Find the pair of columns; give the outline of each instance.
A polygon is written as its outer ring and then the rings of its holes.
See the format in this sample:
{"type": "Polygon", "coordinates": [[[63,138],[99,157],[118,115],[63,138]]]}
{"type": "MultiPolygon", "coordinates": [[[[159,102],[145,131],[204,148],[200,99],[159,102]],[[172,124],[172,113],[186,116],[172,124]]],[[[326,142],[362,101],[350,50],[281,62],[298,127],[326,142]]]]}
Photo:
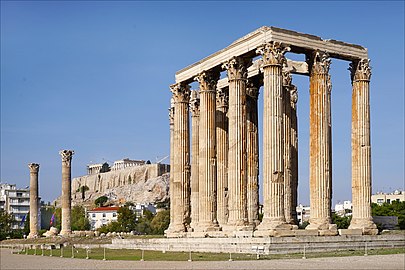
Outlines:
{"type": "MultiPolygon", "coordinates": [[[[61,230],[60,234],[63,236],[68,236],[71,232],[71,162],[74,151],[70,150],[63,150],[59,152],[62,158],[62,194],[61,198],[62,210],[62,215],[61,230]]],[[[39,203],[38,186],[39,164],[34,163],[30,163],[28,166],[30,170],[30,232],[27,238],[34,238],[38,237],[38,207],[39,203]]]]}

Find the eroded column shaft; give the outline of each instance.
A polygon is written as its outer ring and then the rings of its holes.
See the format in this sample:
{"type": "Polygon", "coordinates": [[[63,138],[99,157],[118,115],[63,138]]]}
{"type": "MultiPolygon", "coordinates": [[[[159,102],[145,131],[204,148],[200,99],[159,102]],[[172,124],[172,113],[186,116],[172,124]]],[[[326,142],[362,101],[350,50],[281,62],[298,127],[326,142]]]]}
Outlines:
{"type": "Polygon", "coordinates": [[[198,75],[197,79],[200,84],[200,116],[199,139],[199,146],[200,150],[199,155],[199,224],[197,230],[200,231],[212,231],[219,230],[217,219],[217,196],[216,191],[217,187],[216,170],[216,122],[215,118],[216,108],[216,85],[220,74],[209,70],[198,75]]]}
{"type": "Polygon", "coordinates": [[[31,163],[27,166],[29,166],[30,172],[30,222],[29,226],[30,230],[28,237],[29,238],[34,238],[38,237],[38,205],[39,201],[38,190],[38,180],[39,168],[39,164],[31,163]]]}
{"type": "Polygon", "coordinates": [[[371,154],[370,131],[370,108],[369,85],[371,74],[371,70],[368,59],[364,59],[355,65],[351,64],[353,90],[352,93],[352,198],[353,208],[351,224],[349,228],[354,229],[362,229],[364,234],[377,234],[376,226],[373,222],[371,214],[371,154]]]}
{"type": "Polygon", "coordinates": [[[62,213],[61,230],[60,234],[64,236],[71,234],[71,162],[74,151],[70,150],[63,150],[59,152],[62,158],[62,194],[61,199],[62,213]]]}
{"type": "Polygon", "coordinates": [[[216,97],[216,136],[217,144],[216,142],[217,150],[217,219],[220,226],[227,224],[228,220],[228,118],[227,114],[228,108],[228,89],[218,89],[216,97]]]}
{"type": "Polygon", "coordinates": [[[199,99],[197,91],[192,91],[190,102],[190,106],[192,127],[192,134],[191,138],[192,142],[191,171],[191,177],[190,181],[191,189],[191,227],[195,230],[198,225],[199,217],[199,121],[200,117],[199,104],[199,99]]]}

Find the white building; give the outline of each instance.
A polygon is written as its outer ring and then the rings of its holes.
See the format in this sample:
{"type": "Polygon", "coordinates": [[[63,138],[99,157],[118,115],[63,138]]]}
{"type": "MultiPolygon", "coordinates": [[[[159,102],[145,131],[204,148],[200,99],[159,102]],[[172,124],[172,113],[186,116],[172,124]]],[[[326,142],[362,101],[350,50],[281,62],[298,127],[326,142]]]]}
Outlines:
{"type": "MultiPolygon", "coordinates": [[[[10,214],[14,217],[15,222],[12,227],[14,229],[23,229],[25,221],[26,221],[29,214],[30,202],[30,192],[28,188],[24,189],[17,189],[15,184],[0,184],[0,209],[5,211],[10,214]]],[[[41,214],[39,210],[38,218],[39,224],[40,222],[40,216],[41,214]]],[[[40,203],[40,199],[38,199],[38,206],[40,203]]],[[[40,209],[39,205],[37,209],[40,209]]],[[[40,227],[40,223],[38,226],[40,227]]]]}
{"type": "Polygon", "coordinates": [[[151,212],[151,213],[155,215],[156,213],[156,209],[155,205],[154,205],[150,203],[139,203],[132,207],[131,206],[131,210],[135,212],[137,217],[140,217],[144,215],[145,210],[147,210],[151,212]]]}
{"type": "Polygon", "coordinates": [[[104,225],[106,225],[111,222],[113,221],[117,221],[118,214],[117,214],[119,207],[98,207],[87,212],[91,227],[92,230],[95,230],[99,228],[104,225]]]}
{"type": "Polygon", "coordinates": [[[301,226],[303,223],[304,222],[309,221],[310,215],[310,206],[303,206],[302,204],[298,204],[300,205],[296,207],[297,217],[298,222],[301,226]]]}
{"type": "Polygon", "coordinates": [[[121,160],[119,160],[114,162],[113,166],[111,167],[111,171],[114,171],[124,169],[129,167],[140,166],[145,165],[147,163],[143,160],[130,160],[129,158],[125,158],[121,160]]]}
{"type": "Polygon", "coordinates": [[[342,216],[350,216],[352,211],[352,202],[348,200],[347,200],[343,202],[344,203],[339,202],[336,204],[335,205],[334,210],[337,215],[342,216]]]}
{"type": "Polygon", "coordinates": [[[376,203],[380,205],[384,203],[393,203],[391,202],[396,201],[400,202],[405,201],[405,191],[396,190],[392,193],[381,193],[373,194],[371,197],[371,199],[372,203],[376,203]]]}

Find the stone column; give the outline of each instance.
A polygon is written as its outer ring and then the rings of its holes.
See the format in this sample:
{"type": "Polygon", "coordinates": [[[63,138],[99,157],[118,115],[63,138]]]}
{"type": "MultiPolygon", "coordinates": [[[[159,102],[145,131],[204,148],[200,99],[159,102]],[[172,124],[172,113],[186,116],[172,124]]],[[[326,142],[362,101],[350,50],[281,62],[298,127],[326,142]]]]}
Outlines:
{"type": "Polygon", "coordinates": [[[283,142],[284,150],[283,148],[284,154],[284,211],[286,222],[290,224],[294,224],[293,213],[293,196],[292,173],[292,130],[291,121],[292,115],[291,101],[290,90],[292,86],[292,78],[291,74],[287,71],[283,72],[283,93],[284,97],[283,101],[284,109],[283,118],[284,126],[284,144],[283,142]]]}
{"type": "Polygon", "coordinates": [[[30,231],[28,237],[29,238],[34,238],[38,237],[38,204],[39,200],[38,191],[38,182],[39,164],[33,163],[29,163],[28,166],[30,170],[30,231]]]}
{"type": "Polygon", "coordinates": [[[191,222],[190,227],[194,230],[198,227],[199,213],[199,124],[200,114],[199,105],[200,101],[197,91],[191,91],[190,106],[192,126],[192,134],[191,138],[192,142],[191,171],[191,178],[190,182],[191,188],[191,222]]]}
{"type": "Polygon", "coordinates": [[[363,59],[350,65],[350,69],[352,74],[352,83],[353,87],[352,96],[352,192],[353,210],[351,223],[348,229],[361,229],[364,234],[369,234],[373,235],[378,233],[378,229],[374,223],[371,214],[371,194],[372,190],[371,173],[371,154],[370,131],[370,107],[369,86],[371,75],[371,68],[369,65],[370,59],[363,59]]]}
{"type": "Polygon", "coordinates": [[[228,152],[228,119],[227,115],[228,107],[228,88],[217,89],[216,100],[216,129],[217,163],[217,219],[220,226],[226,225],[228,221],[228,152]]]}
{"type": "Polygon", "coordinates": [[[263,126],[263,183],[264,215],[262,223],[257,228],[258,231],[278,230],[289,230],[293,227],[286,223],[284,212],[284,190],[283,133],[283,97],[282,74],[282,68],[286,61],[284,54],[290,48],[277,42],[270,42],[258,48],[257,52],[263,56],[263,60],[262,67],[264,75],[264,86],[263,93],[264,97],[263,126]]]}
{"type": "Polygon", "coordinates": [[[217,195],[216,191],[217,187],[216,168],[216,125],[215,121],[216,105],[216,87],[219,76],[219,72],[211,71],[202,71],[196,78],[200,85],[200,116],[199,139],[199,145],[200,149],[199,156],[199,223],[197,231],[207,232],[210,231],[218,231],[220,228],[217,219],[217,195]]]}
{"type": "Polygon", "coordinates": [[[331,135],[331,85],[329,72],[330,64],[329,54],[319,51],[314,51],[309,60],[310,72],[310,201],[311,213],[309,223],[306,229],[328,230],[337,228],[331,225],[331,210],[332,182],[331,135]]]}
{"type": "Polygon", "coordinates": [[[74,151],[70,150],[63,150],[59,152],[62,159],[62,194],[61,198],[62,212],[62,218],[60,235],[67,236],[71,234],[71,162],[74,151]]]}
{"type": "Polygon", "coordinates": [[[174,173],[173,169],[174,159],[174,117],[175,112],[174,103],[173,97],[171,100],[171,106],[169,110],[169,115],[170,135],[170,172],[169,185],[170,205],[170,224],[174,224],[174,219],[173,210],[177,204],[176,205],[174,190],[174,173]]]}
{"type": "Polygon", "coordinates": [[[298,129],[297,108],[298,94],[296,86],[291,85],[290,93],[291,115],[291,147],[291,179],[292,201],[292,216],[294,224],[298,224],[297,214],[296,209],[297,204],[298,206],[298,129]]]}
{"type": "Polygon", "coordinates": [[[234,57],[222,66],[227,69],[229,85],[229,108],[228,112],[229,126],[228,180],[229,202],[228,206],[229,210],[228,224],[226,230],[237,231],[254,229],[248,226],[247,205],[247,157],[246,153],[247,147],[247,132],[246,125],[247,121],[246,112],[246,93],[247,67],[252,61],[239,57],[234,57]]]}
{"type": "Polygon", "coordinates": [[[171,211],[173,211],[173,223],[170,224],[166,234],[175,233],[183,233],[187,231],[190,221],[190,153],[189,130],[189,105],[190,89],[189,85],[179,83],[171,86],[171,90],[173,94],[174,108],[175,112],[174,117],[173,144],[174,152],[174,157],[172,166],[173,180],[173,186],[169,187],[173,189],[172,193],[174,201],[171,205],[172,206],[171,211]]]}
{"type": "Polygon", "coordinates": [[[248,80],[247,85],[246,112],[247,110],[247,213],[249,225],[256,227],[260,223],[258,218],[259,210],[259,147],[258,124],[258,104],[259,86],[250,80],[248,80]]]}

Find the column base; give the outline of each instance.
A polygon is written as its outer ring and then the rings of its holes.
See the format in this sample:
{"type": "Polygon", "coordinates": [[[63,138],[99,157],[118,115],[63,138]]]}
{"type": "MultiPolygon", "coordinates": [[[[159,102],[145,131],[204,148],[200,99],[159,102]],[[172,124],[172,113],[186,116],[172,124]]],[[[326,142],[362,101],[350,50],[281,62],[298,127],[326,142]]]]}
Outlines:
{"type": "Polygon", "coordinates": [[[371,218],[359,219],[360,218],[356,218],[352,219],[350,224],[349,229],[358,229],[362,230],[362,234],[365,235],[376,235],[378,234],[378,230],[376,225],[372,220],[371,218]]]}
{"type": "Polygon", "coordinates": [[[257,226],[257,231],[279,230],[291,230],[293,229],[293,225],[289,224],[282,220],[278,219],[276,219],[264,218],[262,222],[257,226]]]}
{"type": "Polygon", "coordinates": [[[304,229],[309,230],[337,230],[337,225],[335,224],[331,224],[329,219],[327,218],[325,219],[310,219],[309,222],[310,224],[304,229]]]}
{"type": "Polygon", "coordinates": [[[187,228],[183,225],[185,224],[170,224],[168,228],[164,233],[167,234],[176,233],[174,234],[179,233],[181,233],[179,234],[187,232],[187,228]]]}
{"type": "Polygon", "coordinates": [[[31,231],[27,237],[28,239],[32,239],[40,237],[39,236],[37,232],[31,233],[31,231]]]}
{"type": "Polygon", "coordinates": [[[213,222],[203,223],[200,222],[196,228],[195,227],[194,232],[212,232],[221,231],[222,229],[217,222],[213,222]]]}
{"type": "Polygon", "coordinates": [[[68,237],[72,236],[72,231],[68,230],[70,231],[67,230],[63,231],[63,230],[58,234],[64,237],[68,237]]]}

